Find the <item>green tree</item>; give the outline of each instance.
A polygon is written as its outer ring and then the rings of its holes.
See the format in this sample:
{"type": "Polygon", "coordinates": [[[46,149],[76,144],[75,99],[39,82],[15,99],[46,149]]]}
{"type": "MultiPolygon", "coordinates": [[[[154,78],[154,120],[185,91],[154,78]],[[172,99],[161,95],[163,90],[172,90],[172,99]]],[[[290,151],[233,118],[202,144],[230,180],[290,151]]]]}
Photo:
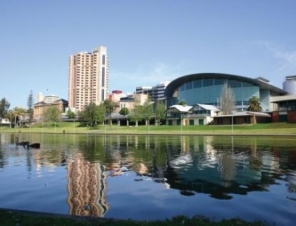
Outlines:
{"type": "Polygon", "coordinates": [[[14,117],[14,123],[16,128],[19,124],[20,118],[21,118],[26,115],[28,111],[25,109],[20,107],[16,107],[13,109],[14,117]]]}
{"type": "Polygon", "coordinates": [[[128,115],[129,113],[129,109],[125,107],[123,108],[118,112],[122,115],[128,115]]]}
{"type": "Polygon", "coordinates": [[[249,111],[257,112],[261,112],[262,110],[262,108],[258,97],[253,96],[253,97],[249,99],[249,105],[247,109],[249,111]]]}
{"type": "Polygon", "coordinates": [[[231,88],[228,84],[229,83],[224,83],[224,84],[221,91],[220,100],[220,105],[221,111],[222,111],[224,115],[232,114],[235,107],[235,98],[233,92],[231,88]]]}
{"type": "Polygon", "coordinates": [[[182,100],[182,101],[179,102],[178,105],[186,106],[186,102],[182,100]]]}
{"type": "Polygon", "coordinates": [[[155,125],[157,122],[158,126],[160,124],[160,120],[166,119],[165,118],[166,114],[165,113],[166,108],[164,102],[162,101],[158,101],[156,102],[155,111],[155,125]]]}
{"type": "Polygon", "coordinates": [[[61,113],[59,109],[53,106],[51,106],[47,108],[43,114],[43,120],[46,122],[59,122],[60,120],[60,115],[61,113]]]}
{"type": "Polygon", "coordinates": [[[106,110],[105,105],[101,104],[102,105],[96,105],[95,103],[91,102],[91,103],[85,106],[84,110],[79,113],[79,119],[84,122],[93,127],[94,126],[103,122],[105,118],[106,110]]]}
{"type": "Polygon", "coordinates": [[[145,123],[146,125],[151,124],[149,123],[151,118],[154,114],[153,107],[153,103],[152,103],[150,98],[148,98],[145,102],[143,106],[142,105],[142,110],[143,118],[145,119],[145,123]]]}
{"type": "Polygon", "coordinates": [[[29,124],[31,124],[33,120],[34,111],[33,106],[33,94],[32,90],[31,90],[29,95],[27,104],[28,108],[27,112],[29,117],[29,121],[28,119],[29,124]]]}
{"type": "Polygon", "coordinates": [[[71,111],[70,107],[67,112],[67,115],[69,119],[75,119],[76,115],[73,111],[71,111]]]}
{"type": "Polygon", "coordinates": [[[110,99],[106,99],[103,103],[104,104],[106,109],[106,113],[108,114],[109,118],[109,124],[112,125],[112,120],[111,115],[114,111],[115,109],[119,107],[119,104],[110,99]]]}
{"type": "Polygon", "coordinates": [[[130,115],[131,121],[132,121],[136,123],[136,128],[138,125],[138,121],[143,119],[143,106],[139,105],[135,105],[134,109],[130,112],[129,117],[130,115]]]}
{"type": "Polygon", "coordinates": [[[8,110],[7,115],[8,118],[10,122],[10,129],[13,121],[14,121],[15,115],[13,110],[8,110]]]}
{"type": "Polygon", "coordinates": [[[2,98],[0,102],[0,119],[5,118],[7,115],[8,110],[10,106],[10,104],[6,98],[2,98]]]}

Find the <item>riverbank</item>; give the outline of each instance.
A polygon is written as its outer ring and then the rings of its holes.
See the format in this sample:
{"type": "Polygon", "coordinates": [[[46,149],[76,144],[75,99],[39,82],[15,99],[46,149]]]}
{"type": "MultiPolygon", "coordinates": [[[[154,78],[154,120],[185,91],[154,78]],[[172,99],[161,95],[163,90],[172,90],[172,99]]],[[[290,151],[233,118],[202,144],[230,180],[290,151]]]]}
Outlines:
{"type": "Polygon", "coordinates": [[[53,225],[58,226],[63,226],[67,225],[76,226],[91,226],[95,225],[106,226],[163,226],[192,225],[213,226],[211,225],[222,226],[229,225],[236,226],[234,225],[247,226],[245,225],[252,226],[268,225],[263,222],[248,222],[237,218],[226,220],[216,221],[200,216],[189,218],[181,216],[176,217],[170,220],[156,221],[144,221],[122,220],[101,218],[91,217],[82,217],[65,215],[34,212],[2,209],[0,209],[0,219],[1,225],[14,225],[12,226],[18,225],[25,226],[29,225],[32,226],[36,225],[51,226],[53,225]]]}
{"type": "Polygon", "coordinates": [[[251,125],[223,125],[219,126],[215,125],[189,126],[167,126],[163,125],[159,126],[151,125],[134,127],[136,126],[101,125],[94,127],[89,127],[81,126],[76,122],[62,122],[60,123],[37,124],[31,127],[25,128],[20,127],[14,128],[4,127],[0,127],[0,133],[44,133],[85,134],[118,134],[145,135],[149,134],[154,135],[233,135],[233,136],[237,135],[242,136],[247,135],[251,136],[252,135],[258,136],[262,135],[275,136],[296,136],[296,124],[284,123],[271,123],[251,125]]]}

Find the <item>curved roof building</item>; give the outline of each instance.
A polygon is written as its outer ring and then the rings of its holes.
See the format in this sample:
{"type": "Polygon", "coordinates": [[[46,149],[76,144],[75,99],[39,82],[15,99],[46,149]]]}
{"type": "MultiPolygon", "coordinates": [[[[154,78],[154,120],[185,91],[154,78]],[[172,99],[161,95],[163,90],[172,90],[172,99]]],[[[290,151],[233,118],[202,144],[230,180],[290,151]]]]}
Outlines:
{"type": "Polygon", "coordinates": [[[272,106],[270,103],[270,97],[275,96],[279,96],[287,94],[287,92],[268,83],[269,81],[260,77],[256,79],[236,75],[217,73],[200,73],[196,74],[185,75],[174,80],[166,87],[165,94],[167,102],[167,107],[176,104],[181,101],[185,101],[187,105],[204,104],[219,106],[219,101],[223,85],[226,83],[231,87],[235,97],[236,110],[244,110],[248,107],[249,99],[254,96],[259,98],[263,111],[271,111],[272,106]]]}

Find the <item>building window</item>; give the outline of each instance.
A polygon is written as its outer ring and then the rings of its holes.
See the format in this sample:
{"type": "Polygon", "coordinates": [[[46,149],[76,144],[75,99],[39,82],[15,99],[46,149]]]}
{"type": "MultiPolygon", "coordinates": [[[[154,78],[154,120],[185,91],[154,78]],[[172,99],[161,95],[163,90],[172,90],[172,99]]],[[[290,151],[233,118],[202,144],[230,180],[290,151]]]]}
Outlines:
{"type": "Polygon", "coordinates": [[[103,101],[105,98],[105,94],[104,89],[102,89],[101,94],[101,100],[103,101]]]}
{"type": "Polygon", "coordinates": [[[105,84],[105,67],[102,67],[102,85],[104,88],[105,84]]]}
{"type": "Polygon", "coordinates": [[[192,82],[188,82],[187,84],[186,82],[186,89],[189,90],[187,89],[192,89],[192,82]]]}
{"type": "Polygon", "coordinates": [[[193,87],[196,88],[203,86],[202,85],[201,80],[195,80],[193,83],[193,87]]]}
{"type": "Polygon", "coordinates": [[[252,84],[245,82],[243,82],[243,87],[247,87],[252,86],[252,84]]]}
{"type": "Polygon", "coordinates": [[[213,84],[213,79],[203,79],[203,86],[212,86],[213,84]]]}
{"type": "Polygon", "coordinates": [[[102,65],[105,65],[105,55],[102,55],[102,65]]]}
{"type": "Polygon", "coordinates": [[[221,79],[215,79],[214,83],[215,81],[215,85],[223,85],[225,82],[225,80],[221,79]]]}
{"type": "Polygon", "coordinates": [[[230,87],[233,88],[237,87],[241,87],[241,82],[239,81],[234,80],[230,80],[229,83],[230,87]]]}
{"type": "Polygon", "coordinates": [[[180,88],[180,91],[184,91],[185,89],[185,84],[181,85],[183,86],[180,86],[179,90],[180,88]]]}

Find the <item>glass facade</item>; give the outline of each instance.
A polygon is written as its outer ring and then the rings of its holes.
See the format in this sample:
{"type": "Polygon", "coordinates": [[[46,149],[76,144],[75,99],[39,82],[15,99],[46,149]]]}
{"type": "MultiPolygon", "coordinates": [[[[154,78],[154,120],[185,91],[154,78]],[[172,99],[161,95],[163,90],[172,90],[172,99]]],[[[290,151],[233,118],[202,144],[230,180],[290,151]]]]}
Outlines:
{"type": "Polygon", "coordinates": [[[102,87],[106,86],[105,85],[105,67],[102,67],[102,87]]]}
{"type": "Polygon", "coordinates": [[[105,55],[102,55],[102,65],[105,65],[105,55]]]}
{"type": "Polygon", "coordinates": [[[181,101],[181,100],[185,101],[187,105],[204,104],[219,106],[219,101],[223,85],[227,82],[231,88],[234,94],[236,105],[237,110],[246,110],[248,103],[250,98],[254,96],[260,98],[260,90],[259,86],[237,80],[231,79],[212,79],[199,79],[192,81],[186,83],[179,87],[179,91],[178,100],[181,101]]]}
{"type": "Polygon", "coordinates": [[[287,101],[279,102],[278,105],[278,109],[276,110],[281,111],[296,111],[296,101],[294,100],[289,100],[291,101],[287,101]]]}

